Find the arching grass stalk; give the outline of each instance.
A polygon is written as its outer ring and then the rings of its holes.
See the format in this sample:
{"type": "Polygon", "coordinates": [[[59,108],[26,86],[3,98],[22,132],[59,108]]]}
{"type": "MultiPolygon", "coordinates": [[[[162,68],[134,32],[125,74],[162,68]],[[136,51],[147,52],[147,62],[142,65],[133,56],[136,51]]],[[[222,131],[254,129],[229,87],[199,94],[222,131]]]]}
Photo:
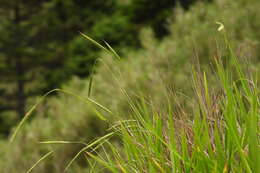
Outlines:
{"type": "MultiPolygon", "coordinates": [[[[112,114],[112,113],[109,109],[90,98],[85,98],[74,93],[70,91],[61,89],[55,89],[48,92],[39,99],[36,104],[33,105],[29,110],[24,117],[20,122],[12,135],[10,139],[10,143],[12,143],[14,140],[17,134],[20,130],[21,128],[31,115],[32,113],[43,100],[49,95],[54,92],[61,92],[72,96],[87,104],[91,103],[99,107],[104,110],[110,114],[112,114]]],[[[96,114],[100,119],[105,120],[106,120],[106,118],[100,114],[96,114]]]]}

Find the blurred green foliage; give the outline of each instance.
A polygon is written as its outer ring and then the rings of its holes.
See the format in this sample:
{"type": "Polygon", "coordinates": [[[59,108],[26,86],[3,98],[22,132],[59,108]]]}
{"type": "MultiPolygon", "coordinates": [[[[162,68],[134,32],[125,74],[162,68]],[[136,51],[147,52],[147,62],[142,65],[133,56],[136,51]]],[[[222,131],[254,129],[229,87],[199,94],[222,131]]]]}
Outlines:
{"type": "Polygon", "coordinates": [[[145,26],[151,26],[154,30],[157,36],[163,36],[168,33],[166,27],[167,19],[171,14],[172,9],[179,1],[183,6],[188,7],[193,1],[179,0],[181,1],[165,0],[148,1],[142,0],[134,0],[124,3],[117,0],[49,0],[29,1],[11,0],[13,1],[1,0],[0,15],[0,32],[1,36],[0,43],[0,77],[1,81],[0,86],[0,118],[5,127],[2,131],[6,135],[14,122],[9,124],[7,114],[3,111],[15,111],[17,115],[14,119],[18,120],[22,118],[27,109],[29,100],[50,90],[59,87],[67,81],[74,75],[81,77],[88,77],[93,70],[93,65],[99,56],[99,49],[84,40],[77,31],[84,32],[93,38],[102,41],[104,40],[116,49],[120,50],[126,48],[140,48],[140,42],[137,37],[139,30],[145,26]]]}

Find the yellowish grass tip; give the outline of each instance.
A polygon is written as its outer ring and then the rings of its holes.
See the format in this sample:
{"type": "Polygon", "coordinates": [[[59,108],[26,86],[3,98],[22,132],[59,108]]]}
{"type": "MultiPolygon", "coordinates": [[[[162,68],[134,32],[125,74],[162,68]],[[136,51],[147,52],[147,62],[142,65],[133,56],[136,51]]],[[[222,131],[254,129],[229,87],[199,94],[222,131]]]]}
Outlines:
{"type": "Polygon", "coordinates": [[[220,31],[224,30],[224,24],[220,22],[216,22],[216,24],[220,25],[219,26],[217,30],[220,32],[220,31]]]}

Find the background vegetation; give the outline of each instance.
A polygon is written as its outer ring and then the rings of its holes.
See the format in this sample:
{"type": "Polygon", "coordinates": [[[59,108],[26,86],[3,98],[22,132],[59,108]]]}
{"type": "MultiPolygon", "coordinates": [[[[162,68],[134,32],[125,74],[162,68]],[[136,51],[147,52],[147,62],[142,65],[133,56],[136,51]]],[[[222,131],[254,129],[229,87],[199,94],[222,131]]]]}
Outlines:
{"type": "MultiPolygon", "coordinates": [[[[149,4],[146,0],[120,1],[51,1],[37,1],[37,4],[29,3],[3,1],[3,7],[0,11],[1,17],[0,31],[3,36],[0,43],[1,99],[1,129],[3,136],[8,136],[10,129],[26,110],[45,92],[58,87],[85,98],[90,97],[113,112],[109,113],[90,103],[87,104],[68,94],[59,92],[43,101],[20,130],[13,143],[9,145],[8,138],[2,139],[0,145],[0,171],[13,173],[27,170],[46,153],[54,151],[52,155],[34,168],[34,172],[62,172],[74,156],[88,143],[111,132],[110,127],[115,127],[123,133],[111,136],[109,144],[88,155],[81,154],[69,168],[67,172],[102,172],[104,166],[112,172],[130,172],[136,170],[143,172],[169,172],[173,170],[188,172],[192,171],[219,172],[257,172],[259,160],[256,155],[259,151],[259,78],[260,56],[259,48],[260,34],[260,17],[259,13],[260,3],[256,0],[239,0],[235,1],[217,0],[212,2],[198,1],[182,1],[178,4],[173,1],[155,1],[149,4]],[[208,136],[199,136],[203,132],[211,132],[205,129],[209,123],[207,117],[215,119],[238,114],[233,120],[224,119],[221,123],[238,130],[231,134],[224,127],[218,131],[212,130],[214,139],[227,143],[216,148],[218,155],[208,151],[208,136]],[[86,39],[76,31],[82,31],[104,45],[103,38],[122,56],[120,60],[109,53],[98,48],[90,41],[86,39]],[[128,119],[141,121],[140,129],[131,130],[147,130],[158,134],[151,138],[143,138],[143,133],[131,134],[126,127],[134,125],[121,123],[128,119]],[[182,145],[181,156],[185,161],[180,159],[176,168],[171,163],[164,165],[167,160],[163,160],[167,152],[179,152],[178,145],[182,145]],[[180,129],[180,143],[167,149],[164,145],[174,129],[180,129]],[[189,130],[194,133],[197,152],[189,158],[189,148],[184,148],[190,144],[189,130]],[[242,78],[247,78],[255,82],[252,93],[250,91],[250,82],[236,82],[235,91],[230,90],[233,82],[242,78]],[[38,141],[72,141],[77,142],[72,144],[43,144],[38,141]],[[108,161],[106,146],[117,157],[108,161]],[[199,126],[198,111],[207,119],[199,126]],[[220,33],[216,21],[223,23],[225,27],[220,33]],[[240,151],[246,152],[249,145],[251,150],[248,157],[243,156],[240,151]],[[217,67],[214,62],[220,58],[224,67],[217,67]],[[151,147],[151,151],[145,150],[134,150],[141,146],[151,147]],[[224,103],[225,97],[229,93],[231,105],[224,103]],[[175,128],[162,129],[165,125],[171,127],[168,123],[173,123],[175,128]],[[202,80],[200,71],[205,71],[207,77],[202,80]],[[208,157],[197,151],[207,151],[208,157]],[[234,56],[239,62],[233,66],[234,56]],[[224,134],[228,137],[221,138],[215,136],[224,134]],[[203,96],[209,87],[209,96],[203,96]],[[155,160],[145,160],[146,155],[155,160]],[[106,158],[101,162],[95,157],[106,158]],[[91,82],[91,94],[88,90],[91,82]],[[130,160],[138,160],[133,164],[130,160]],[[92,66],[97,62],[96,69],[92,66]],[[232,78],[224,75],[229,73],[232,78]],[[155,17],[149,17],[148,12],[155,17]],[[255,130],[249,130],[250,125],[255,130]],[[246,119],[247,115],[253,119],[246,119]],[[194,71],[199,72],[194,76],[194,71]],[[141,117],[146,117],[144,122],[141,117]],[[238,128],[234,124],[239,123],[238,128]]],[[[89,153],[96,145],[85,151],[89,153]]],[[[173,154],[171,159],[178,160],[173,154]]]]}
{"type": "Polygon", "coordinates": [[[1,0],[0,15],[1,22],[0,27],[1,38],[0,47],[1,52],[0,59],[1,64],[0,69],[1,75],[0,98],[1,102],[0,109],[3,123],[2,134],[8,135],[10,127],[24,116],[29,100],[41,95],[54,88],[56,88],[67,82],[74,75],[84,78],[88,77],[96,60],[99,56],[99,49],[92,44],[85,41],[80,35],[78,31],[86,33],[93,38],[101,41],[106,40],[113,48],[121,47],[117,50],[123,49],[123,47],[132,48],[140,48],[140,41],[136,36],[141,28],[145,26],[150,26],[156,31],[155,34],[161,37],[167,34],[166,24],[167,19],[171,14],[172,8],[179,2],[187,8],[193,1],[177,1],[168,0],[151,2],[144,0],[130,1],[106,0],[91,0],[87,1],[81,0],[51,0],[29,1],[11,0],[13,1],[1,0]]]}

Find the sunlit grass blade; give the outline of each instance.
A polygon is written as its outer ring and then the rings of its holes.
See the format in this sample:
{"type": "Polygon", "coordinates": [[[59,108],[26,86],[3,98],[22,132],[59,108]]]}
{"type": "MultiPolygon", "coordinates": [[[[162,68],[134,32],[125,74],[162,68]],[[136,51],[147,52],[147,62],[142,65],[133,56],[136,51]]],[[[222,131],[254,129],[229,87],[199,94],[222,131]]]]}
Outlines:
{"type": "Polygon", "coordinates": [[[81,149],[73,158],[68,164],[65,169],[65,171],[68,170],[71,165],[79,156],[81,154],[87,150],[88,149],[98,144],[104,140],[108,139],[109,138],[114,135],[114,132],[110,132],[112,133],[109,133],[106,135],[102,137],[101,137],[92,143],[81,149]]]}
{"type": "MultiPolygon", "coordinates": [[[[75,97],[76,98],[88,104],[89,102],[94,104],[95,105],[96,105],[107,112],[111,114],[112,114],[112,110],[111,112],[109,109],[102,105],[90,98],[84,98],[70,91],[61,89],[54,89],[48,92],[44,95],[37,101],[35,105],[32,106],[20,122],[12,135],[11,134],[10,143],[12,143],[13,142],[17,134],[23,125],[25,123],[32,113],[43,100],[49,95],[54,92],[62,92],[75,97]]],[[[106,118],[100,114],[97,114],[99,118],[103,119],[101,120],[106,120],[106,118]]]]}
{"type": "Polygon", "coordinates": [[[86,143],[78,141],[40,141],[37,143],[44,144],[79,144],[88,145],[86,143]]]}
{"type": "Polygon", "coordinates": [[[21,128],[22,126],[30,116],[32,113],[37,107],[45,98],[46,97],[50,94],[54,92],[58,91],[58,89],[53,89],[55,90],[52,90],[48,92],[44,95],[37,101],[35,105],[33,105],[25,115],[16,128],[13,134],[11,135],[10,142],[11,143],[13,142],[17,134],[21,128]]]}
{"type": "MultiPolygon", "coordinates": [[[[90,98],[85,98],[74,93],[70,91],[61,89],[58,89],[56,90],[70,95],[75,97],[80,100],[88,104],[89,102],[94,104],[95,105],[96,105],[107,112],[111,114],[112,114],[112,111],[107,108],[104,106],[100,104],[94,100],[90,98]]],[[[103,119],[106,119],[104,116],[103,119]]]]}
{"type": "Polygon", "coordinates": [[[82,36],[98,47],[104,50],[109,53],[110,51],[99,43],[93,39],[81,32],[79,32],[82,36]]]}
{"type": "Polygon", "coordinates": [[[107,46],[112,54],[119,60],[121,59],[121,58],[113,48],[105,41],[104,41],[107,46]]]}
{"type": "Polygon", "coordinates": [[[90,97],[91,93],[92,86],[93,76],[91,75],[89,79],[89,83],[88,92],[88,97],[90,97]]]}
{"type": "Polygon", "coordinates": [[[107,168],[114,173],[118,171],[115,169],[115,166],[112,166],[110,163],[103,160],[99,157],[95,156],[96,155],[89,153],[91,152],[85,152],[87,156],[89,156],[98,162],[102,165],[103,165],[107,168]]]}
{"type": "Polygon", "coordinates": [[[52,154],[53,154],[53,151],[51,151],[49,152],[42,157],[25,173],[29,173],[40,163],[52,154]]]}
{"type": "Polygon", "coordinates": [[[162,173],[166,173],[166,172],[156,160],[152,158],[152,160],[153,162],[160,171],[162,173]]]}

